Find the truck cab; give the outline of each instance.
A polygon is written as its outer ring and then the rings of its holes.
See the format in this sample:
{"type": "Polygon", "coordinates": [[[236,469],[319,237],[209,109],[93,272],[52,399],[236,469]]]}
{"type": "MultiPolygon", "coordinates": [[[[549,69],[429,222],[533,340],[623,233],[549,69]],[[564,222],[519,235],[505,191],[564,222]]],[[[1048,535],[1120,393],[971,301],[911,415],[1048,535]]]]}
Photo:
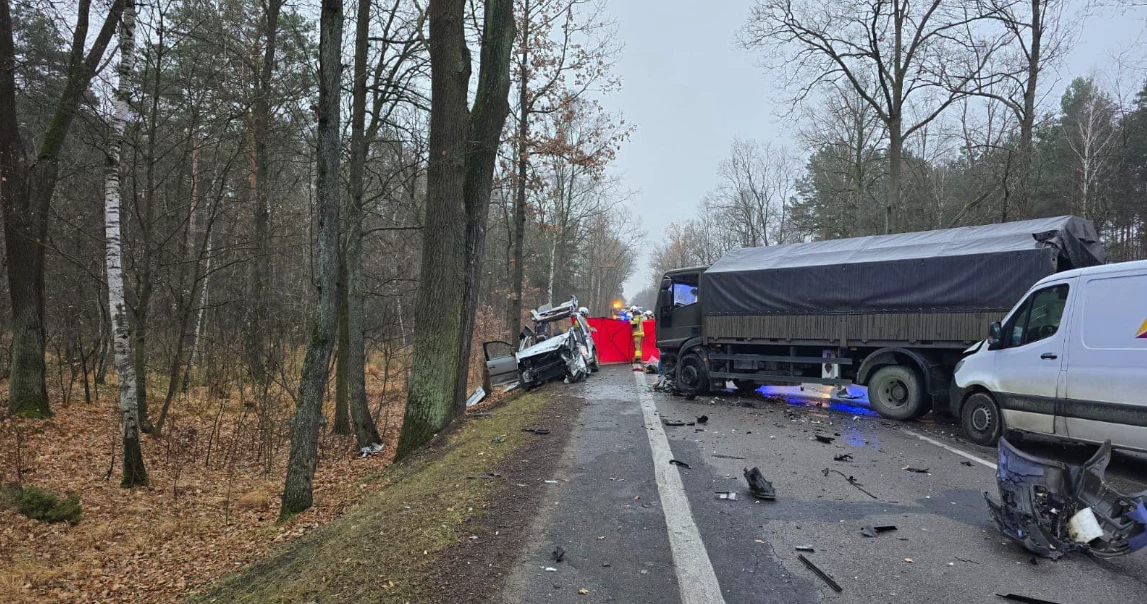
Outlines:
{"type": "Polygon", "coordinates": [[[702,310],[700,302],[701,275],[707,267],[700,266],[672,270],[665,273],[660,284],[655,312],[658,348],[661,354],[662,362],[671,362],[686,343],[693,339],[699,340],[702,336],[702,310]]]}

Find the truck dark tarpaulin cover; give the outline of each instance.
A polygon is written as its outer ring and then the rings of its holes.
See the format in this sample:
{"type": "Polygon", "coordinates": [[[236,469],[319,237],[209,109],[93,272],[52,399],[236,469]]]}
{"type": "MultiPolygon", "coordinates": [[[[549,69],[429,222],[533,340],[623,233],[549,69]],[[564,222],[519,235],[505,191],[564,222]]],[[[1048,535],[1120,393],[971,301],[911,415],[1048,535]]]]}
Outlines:
{"type": "Polygon", "coordinates": [[[801,314],[863,314],[904,312],[965,312],[1008,311],[1037,280],[1059,271],[1105,263],[1106,256],[1092,222],[1075,216],[1057,217],[962,228],[740,249],[728,252],[706,272],[702,287],[706,316],[801,314]]]}

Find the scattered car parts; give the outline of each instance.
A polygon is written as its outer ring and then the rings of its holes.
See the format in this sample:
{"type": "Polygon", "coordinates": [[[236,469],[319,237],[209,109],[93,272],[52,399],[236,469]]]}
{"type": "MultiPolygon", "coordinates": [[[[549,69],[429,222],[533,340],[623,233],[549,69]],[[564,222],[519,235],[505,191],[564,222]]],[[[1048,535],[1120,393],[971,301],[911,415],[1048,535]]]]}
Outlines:
{"type": "Polygon", "coordinates": [[[743,470],[744,476],[748,483],[751,494],[760,499],[769,500],[775,500],[776,496],[775,490],[772,483],[765,479],[759,468],[755,467],[751,470],[747,469],[743,470]]]}
{"type": "Polygon", "coordinates": [[[841,586],[835,582],[833,578],[815,565],[802,554],[798,554],[798,559],[815,574],[820,578],[835,591],[839,593],[843,591],[841,586]]]}
{"type": "Polygon", "coordinates": [[[1080,466],[1056,460],[1041,458],[1019,450],[1005,438],[999,440],[997,479],[1000,501],[996,502],[985,492],[991,516],[1002,533],[1039,556],[1056,559],[1071,551],[1084,551],[1103,558],[1124,555],[1147,545],[1147,490],[1133,496],[1120,493],[1106,483],[1104,474],[1111,457],[1111,443],[1107,440],[1090,459],[1080,466]]]}

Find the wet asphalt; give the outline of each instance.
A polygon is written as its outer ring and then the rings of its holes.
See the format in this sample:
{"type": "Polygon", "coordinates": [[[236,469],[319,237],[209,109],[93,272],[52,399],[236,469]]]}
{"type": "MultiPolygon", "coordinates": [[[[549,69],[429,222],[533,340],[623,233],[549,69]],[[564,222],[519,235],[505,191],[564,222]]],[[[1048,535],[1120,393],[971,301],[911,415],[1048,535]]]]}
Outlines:
{"type": "MultiPolygon", "coordinates": [[[[918,433],[991,462],[996,451],[961,441],[953,421],[931,417],[906,424],[883,419],[869,412],[862,400],[825,401],[793,388],[744,395],[734,392],[690,400],[653,392],[660,417],[694,422],[706,414],[708,423],[664,428],[674,457],[690,466],[678,468],[696,524],[726,602],[1004,602],[996,594],[1016,594],[1061,603],[1133,602],[1147,600],[1147,551],[1103,562],[1077,553],[1056,561],[1037,559],[998,533],[989,519],[982,492],[996,493],[994,470],[913,436],[918,433]],[[776,501],[758,501],[749,495],[741,470],[757,466],[777,489],[776,501]],[[841,585],[839,594],[799,562],[797,546],[814,548],[804,555],[841,585]],[[894,525],[896,530],[865,538],[860,531],[866,525],[894,525]],[[737,500],[718,500],[716,492],[737,492],[737,500]],[[829,444],[814,439],[816,434],[833,439],[829,444]],[[927,469],[927,473],[908,472],[905,467],[927,469]]],[[[607,367],[581,384],[545,386],[585,398],[586,404],[526,544],[501,597],[505,602],[654,602],[667,604],[680,601],[664,516],[661,511],[650,448],[638,400],[639,387],[629,365],[607,367]],[[562,563],[551,560],[555,544],[566,550],[562,563]]],[[[1147,457],[1117,454],[1108,475],[1112,485],[1128,493],[1147,488],[1147,457]]],[[[1091,450],[1048,443],[1041,451],[1085,460],[1091,450]]]]}

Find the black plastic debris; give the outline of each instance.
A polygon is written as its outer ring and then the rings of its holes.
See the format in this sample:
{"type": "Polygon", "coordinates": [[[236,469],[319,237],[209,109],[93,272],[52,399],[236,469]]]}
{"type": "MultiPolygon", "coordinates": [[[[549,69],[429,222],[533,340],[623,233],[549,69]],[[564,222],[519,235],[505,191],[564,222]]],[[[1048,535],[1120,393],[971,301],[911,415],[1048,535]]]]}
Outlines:
{"type": "Polygon", "coordinates": [[[796,546],[794,549],[797,551],[802,552],[815,553],[815,549],[811,546],[804,545],[800,546],[796,546]]]}
{"type": "Polygon", "coordinates": [[[669,459],[669,463],[673,465],[679,466],[685,469],[690,469],[690,465],[688,463],[684,462],[674,459],[669,459]]]}
{"type": "Polygon", "coordinates": [[[696,423],[700,424],[704,424],[708,422],[709,419],[707,415],[702,415],[696,418],[696,423]]]}
{"type": "Polygon", "coordinates": [[[862,535],[865,537],[874,538],[880,533],[894,531],[898,528],[894,525],[883,525],[877,526],[867,525],[861,528],[862,535]]]}
{"type": "Polygon", "coordinates": [[[666,418],[662,418],[662,424],[669,427],[694,426],[696,422],[688,422],[681,420],[671,420],[666,418]]]}
{"type": "Polygon", "coordinates": [[[853,486],[865,494],[874,499],[880,499],[870,492],[863,488],[863,485],[853,476],[844,474],[838,470],[827,468],[823,468],[822,473],[826,478],[830,473],[834,472],[845,478],[849,484],[853,486]]]}
{"type": "Polygon", "coordinates": [[[902,470],[915,473],[925,474],[929,473],[930,468],[918,468],[910,466],[905,466],[902,470]]]}
{"type": "Polygon", "coordinates": [[[523,431],[532,433],[536,435],[545,435],[550,434],[550,430],[548,428],[540,427],[526,427],[521,430],[523,431]]]}
{"type": "Polygon", "coordinates": [[[768,500],[775,500],[776,496],[775,490],[772,483],[765,479],[759,468],[755,467],[751,470],[745,468],[743,472],[749,486],[751,494],[758,498],[768,500]]]}
{"type": "Polygon", "coordinates": [[[1106,483],[1104,474],[1111,457],[1110,441],[1105,442],[1089,460],[1081,465],[1073,465],[1057,460],[1040,458],[1019,450],[1005,438],[999,440],[997,481],[1000,499],[998,504],[985,492],[991,516],[1002,533],[1039,556],[1056,559],[1071,551],[1086,551],[1098,557],[1108,558],[1123,555],[1147,546],[1147,490],[1135,495],[1122,494],[1106,483]]]}
{"type": "Polygon", "coordinates": [[[814,439],[819,442],[827,444],[830,444],[834,442],[835,439],[836,438],[821,434],[815,434],[814,439]]]}
{"type": "Polygon", "coordinates": [[[728,459],[739,460],[743,460],[746,458],[736,456],[721,454],[714,454],[713,457],[717,458],[728,459]]]}
{"type": "Polygon", "coordinates": [[[1010,594],[998,594],[997,592],[996,596],[1002,599],[1030,604],[1057,604],[1057,603],[1047,600],[1032,597],[1009,593],[1010,594]]]}
{"type": "Polygon", "coordinates": [[[833,460],[841,462],[850,462],[854,460],[851,454],[845,453],[846,454],[841,454],[834,456],[833,460]]]}
{"type": "Polygon", "coordinates": [[[551,553],[551,559],[556,562],[562,562],[566,554],[566,550],[560,545],[555,545],[553,550],[551,553]]]}
{"type": "Polygon", "coordinates": [[[961,464],[962,465],[969,467],[972,467],[973,465],[974,464],[970,461],[962,461],[961,464]]]}
{"type": "Polygon", "coordinates": [[[820,578],[835,591],[839,593],[843,591],[841,586],[834,581],[832,577],[819,568],[803,555],[803,554],[799,554],[798,559],[815,574],[820,578]]]}

